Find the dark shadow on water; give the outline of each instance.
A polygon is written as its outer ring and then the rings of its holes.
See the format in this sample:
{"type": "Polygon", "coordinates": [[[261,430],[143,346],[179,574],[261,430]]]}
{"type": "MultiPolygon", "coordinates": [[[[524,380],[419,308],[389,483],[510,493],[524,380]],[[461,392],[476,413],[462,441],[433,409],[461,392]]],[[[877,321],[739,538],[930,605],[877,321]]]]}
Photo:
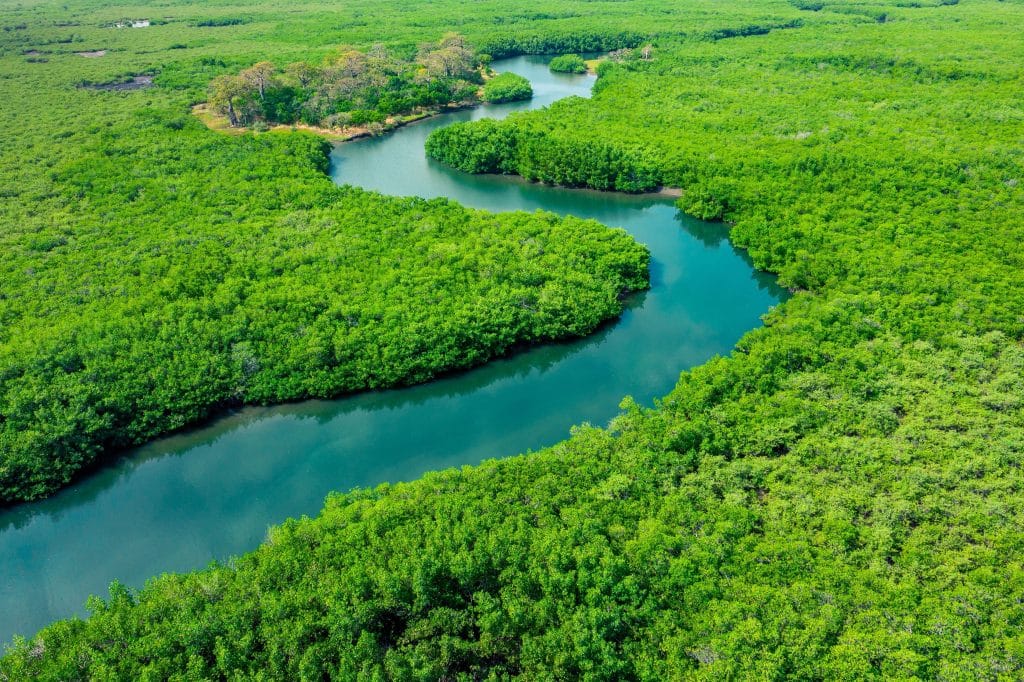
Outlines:
{"type": "Polygon", "coordinates": [[[728,241],[730,226],[722,222],[706,222],[691,217],[681,211],[677,211],[677,219],[684,227],[689,234],[706,246],[713,248],[719,247],[723,242],[728,241]]]}
{"type": "Polygon", "coordinates": [[[760,290],[768,292],[773,296],[779,299],[780,303],[791,297],[791,293],[784,287],[778,284],[776,275],[757,269],[747,250],[736,246],[729,241],[731,226],[723,222],[709,222],[700,220],[678,211],[675,217],[685,231],[704,245],[710,248],[719,248],[726,243],[750,268],[752,278],[760,290]]]}

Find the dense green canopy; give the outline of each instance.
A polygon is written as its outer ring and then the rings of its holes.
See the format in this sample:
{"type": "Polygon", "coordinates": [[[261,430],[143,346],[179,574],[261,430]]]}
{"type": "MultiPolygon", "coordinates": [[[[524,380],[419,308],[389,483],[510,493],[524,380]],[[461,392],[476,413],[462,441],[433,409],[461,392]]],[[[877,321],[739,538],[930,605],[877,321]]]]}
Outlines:
{"type": "Polygon", "coordinates": [[[644,150],[629,149],[615,142],[571,136],[560,139],[532,129],[513,118],[509,120],[454,124],[434,131],[427,140],[426,151],[430,157],[467,172],[518,174],[530,180],[571,187],[589,187],[594,189],[642,192],[657,189],[662,174],[657,165],[644,150]]]}
{"type": "MultiPolygon", "coordinates": [[[[83,58],[59,41],[64,34],[38,18],[0,34],[8,51],[0,62],[1,75],[20,93],[2,110],[7,122],[0,249],[0,504],[46,496],[114,452],[199,421],[230,405],[269,403],[426,381],[441,372],[475,366],[524,344],[583,335],[622,312],[622,293],[646,287],[648,254],[625,233],[590,222],[540,214],[491,216],[446,202],[387,198],[333,184],[326,175],[328,144],[307,134],[230,137],[210,131],[187,112],[193,100],[204,96],[211,72],[230,68],[212,57],[166,65],[154,88],[133,91],[97,90],[67,82],[115,53],[83,58]],[[189,90],[174,89],[185,68],[190,74],[189,90]],[[20,50],[51,55],[23,57],[20,50]]],[[[460,37],[450,35],[418,52],[427,67],[448,53],[467,51],[460,37]]],[[[331,60],[369,61],[369,73],[389,59],[381,47],[331,60]]],[[[277,85],[266,63],[246,56],[243,61],[269,74],[264,95],[272,99],[277,85]]],[[[94,35],[115,40],[125,31],[162,30],[162,25],[137,29],[97,28],[94,35]]],[[[120,82],[117,77],[92,75],[90,83],[120,82]]],[[[468,61],[451,59],[447,67],[468,69],[468,61]]]]}
{"type": "MultiPolygon", "coordinates": [[[[255,553],[202,572],[157,578],[136,595],[116,585],[87,621],[67,620],[17,644],[0,665],[7,677],[55,679],[636,679],[1009,680],[1024,677],[1024,482],[1024,146],[1022,5],[1019,1],[901,2],[535,2],[500,0],[481,9],[465,3],[398,3],[390,23],[352,2],[349,41],[378,41],[359,21],[393,30],[396,42],[454,25],[493,55],[637,47],[652,39],[655,51],[602,66],[594,100],[572,100],[503,123],[466,126],[451,138],[494,140],[474,158],[463,144],[445,145],[446,160],[466,169],[523,172],[517,135],[550,150],[538,179],[609,186],[609,174],[582,172],[596,150],[637,161],[654,182],[681,187],[683,211],[732,223],[731,237],[798,292],[741,341],[735,353],[684,374],[674,391],[650,411],[629,403],[608,428],[584,427],[552,450],[331,498],[321,517],[286,522],[255,553]]],[[[85,185],[63,194],[64,149],[88,149],[108,128],[91,109],[59,124],[48,111],[31,118],[23,97],[0,114],[50,125],[5,148],[5,244],[40,244],[35,254],[61,253],[47,224],[67,225],[69,243],[83,233],[129,243],[116,226],[129,207],[113,212],[85,185]]],[[[203,56],[165,58],[163,89],[217,75],[198,61],[217,51],[255,63],[247,31],[272,33],[281,44],[322,45],[332,23],[320,16],[290,20],[267,10],[257,24],[193,30],[232,31],[238,42],[191,47],[203,56]]],[[[80,33],[78,28],[15,29],[44,10],[19,10],[4,37],[12,45],[0,65],[16,87],[53,81],[10,73],[39,67],[10,52],[80,33]]],[[[117,123],[140,132],[164,119],[132,114],[148,94],[87,93],[110,105],[117,123]]],[[[282,156],[296,144],[254,140],[231,149],[294,169],[282,156]]],[[[30,343],[10,332],[11,298],[3,298],[4,343],[30,343]]],[[[111,186],[128,196],[142,182],[126,171],[111,186]]],[[[231,8],[211,6],[203,21],[233,18],[231,8]]],[[[19,264],[3,272],[7,282],[41,263],[19,264]]],[[[189,98],[153,93],[167,110],[189,98]]],[[[31,106],[58,100],[51,84],[31,106]]],[[[229,201],[213,214],[238,222],[229,201]]],[[[274,221],[291,219],[284,203],[274,208],[274,221]]],[[[414,205],[371,198],[394,211],[414,205]]],[[[132,56],[135,68],[157,63],[152,57],[132,56]]],[[[91,37],[74,48],[103,47],[91,37]]],[[[300,173],[296,193],[313,181],[300,173]]]]}
{"type": "Polygon", "coordinates": [[[331,128],[383,123],[391,116],[435,110],[441,105],[478,102],[477,92],[482,84],[481,59],[460,35],[452,33],[445,36],[440,42],[421,45],[414,59],[395,57],[383,44],[376,44],[367,52],[349,48],[340,50],[316,64],[300,61],[279,68],[265,59],[245,69],[237,75],[221,75],[212,81],[209,88],[210,105],[226,117],[232,127],[268,124],[293,124],[298,122],[331,128]]]}
{"type": "Polygon", "coordinates": [[[586,63],[583,58],[575,54],[566,54],[555,57],[551,60],[549,66],[551,71],[559,73],[570,73],[581,74],[587,71],[586,63]]]}
{"type": "Polygon", "coordinates": [[[484,101],[492,103],[500,103],[530,99],[533,94],[532,87],[528,80],[517,74],[508,72],[500,74],[489,80],[483,87],[482,97],[484,101]]]}

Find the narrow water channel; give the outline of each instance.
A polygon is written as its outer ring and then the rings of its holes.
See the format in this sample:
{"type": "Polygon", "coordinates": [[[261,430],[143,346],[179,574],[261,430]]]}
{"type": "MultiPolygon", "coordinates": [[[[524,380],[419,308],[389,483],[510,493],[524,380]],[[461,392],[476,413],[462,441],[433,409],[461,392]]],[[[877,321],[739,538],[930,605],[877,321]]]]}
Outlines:
{"type": "Polygon", "coordinates": [[[533,81],[534,101],[457,112],[403,128],[388,136],[340,145],[331,157],[334,180],[396,195],[447,196],[466,205],[496,211],[540,209],[591,218],[626,229],[652,250],[651,290],[632,298],[621,319],[592,336],[573,343],[544,346],[421,386],[269,408],[244,408],[200,428],[153,442],[50,499],[0,513],[0,641],[31,634],[53,620],[84,613],[83,604],[90,593],[103,595],[113,579],[136,588],[158,573],[191,570],[252,549],[265,537],[267,527],[291,516],[316,514],[329,491],[416,478],[424,472],[542,448],[566,437],[575,423],[606,424],[626,394],[647,405],[672,389],[680,371],[727,352],[784,293],[768,275],[754,271],[742,253],[731,247],[722,228],[679,216],[668,199],[568,190],[532,185],[510,178],[462,175],[426,160],[422,142],[434,127],[541,106],[568,95],[588,96],[593,77],[550,74],[544,58],[521,58],[495,63],[495,69],[518,72],[533,81]]]}

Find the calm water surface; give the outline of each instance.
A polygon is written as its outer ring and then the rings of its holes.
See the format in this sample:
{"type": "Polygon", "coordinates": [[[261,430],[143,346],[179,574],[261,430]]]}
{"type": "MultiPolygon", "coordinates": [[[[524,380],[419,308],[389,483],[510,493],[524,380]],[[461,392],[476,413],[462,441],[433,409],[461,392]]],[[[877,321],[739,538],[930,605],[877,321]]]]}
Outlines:
{"type": "Polygon", "coordinates": [[[495,65],[530,78],[537,94],[532,102],[481,107],[408,126],[389,136],[340,145],[331,157],[334,180],[391,194],[450,197],[464,204],[495,211],[542,209],[591,218],[626,229],[652,250],[652,290],[632,298],[622,318],[593,336],[573,343],[541,347],[469,372],[408,389],[363,394],[339,400],[240,410],[195,430],[165,438],[131,452],[114,465],[50,499],[0,513],[0,640],[33,632],[55,619],[81,613],[88,594],[104,594],[114,579],[137,588],[161,572],[190,570],[253,549],[265,536],[267,527],[291,516],[317,513],[328,491],[416,478],[424,472],[537,449],[566,437],[572,425],[584,422],[605,425],[625,395],[648,404],[671,389],[680,371],[729,350],[784,293],[769,276],[754,271],[742,254],[731,247],[722,228],[679,216],[669,200],[542,187],[507,178],[462,175],[426,160],[422,143],[431,130],[442,125],[542,106],[568,95],[588,96],[593,78],[550,74],[542,58],[519,58],[495,65]]]}

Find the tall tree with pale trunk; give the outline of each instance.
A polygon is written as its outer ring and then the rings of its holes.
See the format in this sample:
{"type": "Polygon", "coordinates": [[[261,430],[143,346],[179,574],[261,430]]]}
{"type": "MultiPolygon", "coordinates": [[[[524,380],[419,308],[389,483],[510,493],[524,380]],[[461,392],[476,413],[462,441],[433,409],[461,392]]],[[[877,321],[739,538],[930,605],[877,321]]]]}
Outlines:
{"type": "Polygon", "coordinates": [[[261,61],[249,68],[244,70],[240,74],[241,78],[252,86],[257,89],[261,102],[265,97],[266,89],[274,75],[275,69],[274,65],[268,61],[261,61]]]}

